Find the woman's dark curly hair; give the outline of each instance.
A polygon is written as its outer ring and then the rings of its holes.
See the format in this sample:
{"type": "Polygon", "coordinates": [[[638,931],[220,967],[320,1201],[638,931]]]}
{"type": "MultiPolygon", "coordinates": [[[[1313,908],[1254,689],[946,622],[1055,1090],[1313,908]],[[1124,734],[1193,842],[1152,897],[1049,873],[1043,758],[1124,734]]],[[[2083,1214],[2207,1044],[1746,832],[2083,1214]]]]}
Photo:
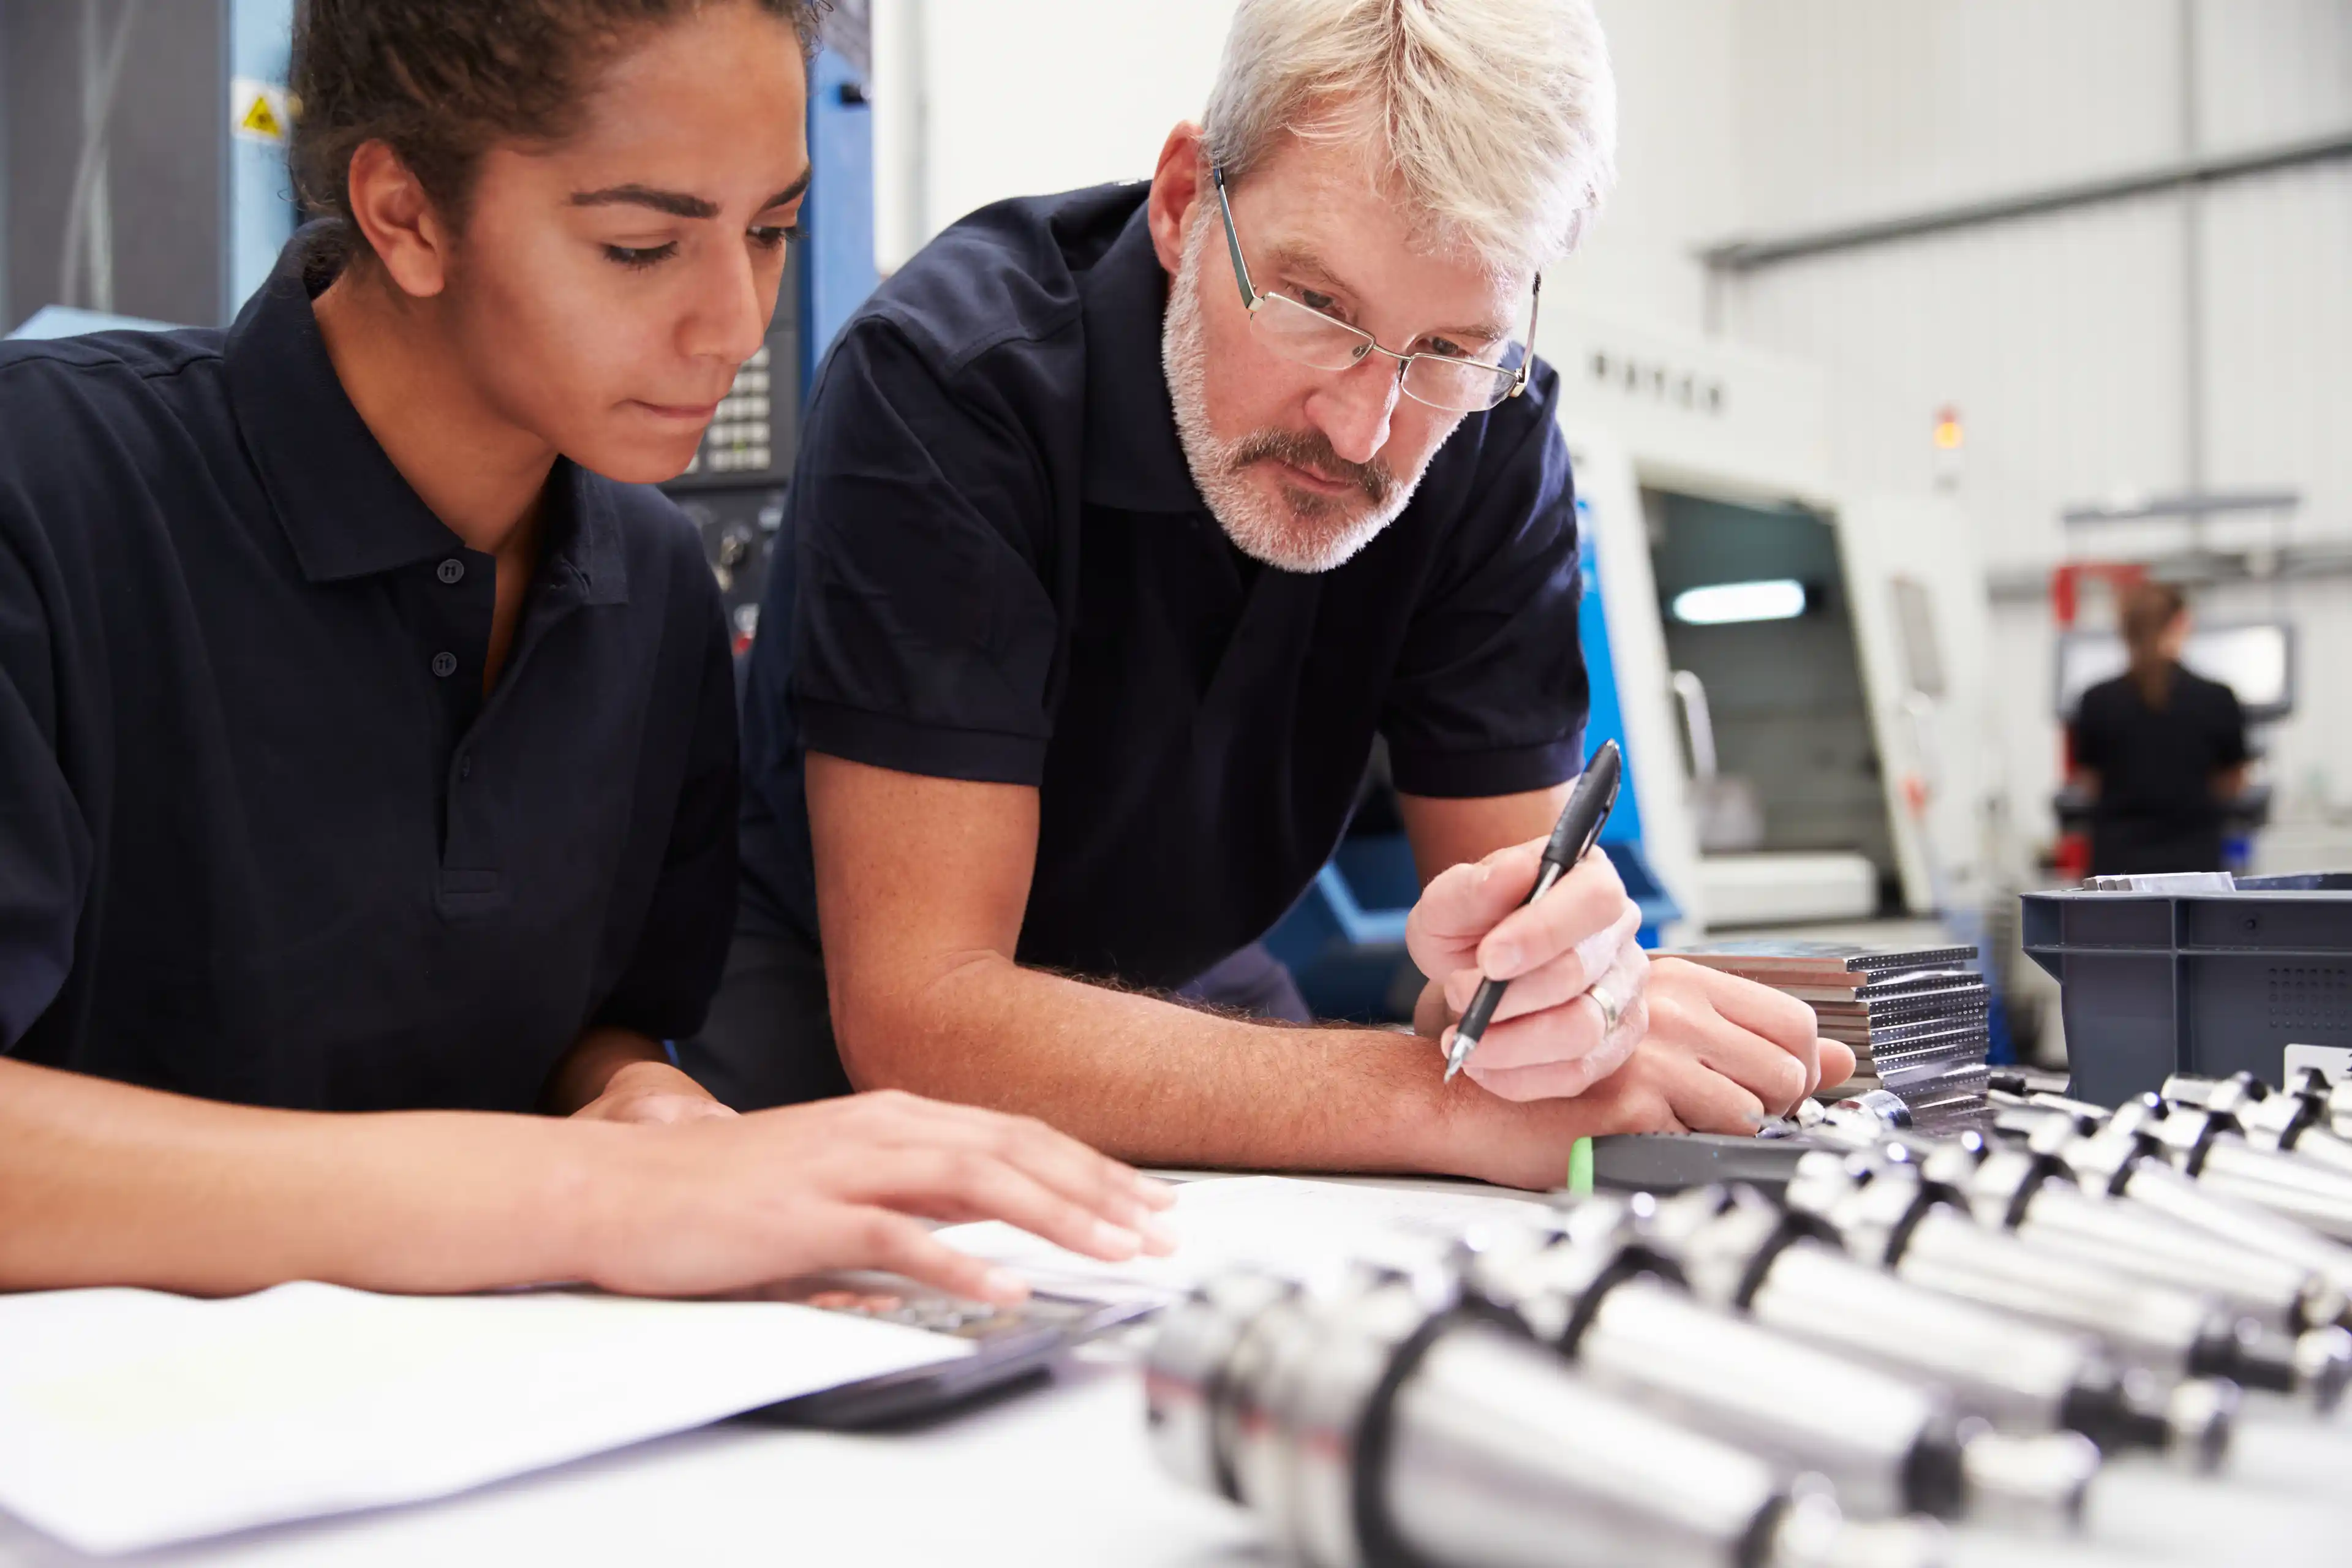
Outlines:
{"type": "Polygon", "coordinates": [[[636,34],[714,4],[750,4],[795,27],[805,51],[813,49],[825,0],[300,0],[294,23],[290,86],[298,108],[288,155],[296,192],[307,210],[335,221],[333,248],[349,255],[355,234],[347,180],[352,157],[369,140],[385,141],[452,222],[461,222],[478,162],[491,142],[501,139],[557,141],[574,129],[593,75],[636,34]]]}

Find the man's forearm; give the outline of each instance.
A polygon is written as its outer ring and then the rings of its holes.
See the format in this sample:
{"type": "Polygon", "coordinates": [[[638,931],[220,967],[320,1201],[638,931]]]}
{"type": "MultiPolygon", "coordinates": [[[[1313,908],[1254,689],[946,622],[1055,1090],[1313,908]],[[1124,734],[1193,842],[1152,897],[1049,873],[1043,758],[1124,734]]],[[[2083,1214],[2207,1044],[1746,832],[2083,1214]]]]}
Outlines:
{"type": "MultiPolygon", "coordinates": [[[[1528,1118],[1528,1108],[1506,1105],[1465,1079],[1442,1084],[1442,1064],[1430,1039],[1387,1031],[1263,1026],[1022,968],[998,954],[976,957],[866,1012],[835,1003],[844,1060],[858,1088],[896,1088],[1033,1115],[1121,1159],[1160,1165],[1362,1171],[1437,1171],[1510,1179],[1519,1173],[1468,1159],[1471,1127],[1528,1118]]],[[[1582,1116],[1596,1125],[1580,1128],[1576,1102],[1557,1100],[1540,1113],[1555,1138],[1601,1129],[1599,1107],[1582,1116]]]]}
{"type": "Polygon", "coordinates": [[[329,1116],[217,1105],[0,1059],[0,1289],[135,1284],[199,1294],[233,1294],[293,1278],[393,1291],[439,1293],[588,1273],[597,1215],[595,1175],[631,1136],[628,1129],[462,1112],[329,1116]]]}

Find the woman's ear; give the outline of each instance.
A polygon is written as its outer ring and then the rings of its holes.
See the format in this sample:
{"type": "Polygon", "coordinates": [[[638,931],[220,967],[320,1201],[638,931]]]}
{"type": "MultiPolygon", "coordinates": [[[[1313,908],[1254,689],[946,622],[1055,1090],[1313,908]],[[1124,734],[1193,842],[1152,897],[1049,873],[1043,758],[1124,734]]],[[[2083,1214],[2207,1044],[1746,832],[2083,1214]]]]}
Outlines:
{"type": "Polygon", "coordinates": [[[379,262],[402,292],[416,299],[436,296],[446,287],[453,237],[423,185],[386,142],[371,139],[354,151],[347,178],[353,219],[379,262]]]}

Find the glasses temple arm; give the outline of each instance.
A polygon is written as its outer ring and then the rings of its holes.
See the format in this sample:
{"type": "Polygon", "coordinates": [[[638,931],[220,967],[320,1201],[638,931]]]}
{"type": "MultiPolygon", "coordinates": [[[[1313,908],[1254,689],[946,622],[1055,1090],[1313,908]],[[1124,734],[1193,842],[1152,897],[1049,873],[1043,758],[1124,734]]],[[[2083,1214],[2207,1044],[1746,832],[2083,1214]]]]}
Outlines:
{"type": "Polygon", "coordinates": [[[1232,264],[1245,309],[1255,310],[1258,300],[1241,249],[1231,212],[1222,166],[1213,165],[1212,172],[1227,238],[1232,264]]]}
{"type": "Polygon", "coordinates": [[[1535,350],[1535,341],[1539,320],[1541,277],[1539,272],[1534,279],[1531,292],[1530,316],[1527,344],[1517,377],[1508,395],[1514,397],[1521,395],[1530,383],[1535,350]]]}

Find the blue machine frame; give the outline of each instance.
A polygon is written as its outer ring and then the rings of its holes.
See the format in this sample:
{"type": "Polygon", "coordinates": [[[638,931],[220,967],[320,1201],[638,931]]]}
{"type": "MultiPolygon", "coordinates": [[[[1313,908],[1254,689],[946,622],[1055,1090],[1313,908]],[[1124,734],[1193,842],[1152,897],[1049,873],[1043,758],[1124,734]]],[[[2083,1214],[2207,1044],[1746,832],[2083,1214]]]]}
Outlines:
{"type": "MultiPolygon", "coordinates": [[[[283,144],[230,134],[225,194],[227,255],[221,320],[229,321],[267,279],[298,223],[283,144]]],[[[289,79],[293,0],[229,0],[227,63],[231,78],[261,83],[282,90],[289,79]]],[[[232,85],[221,84],[225,105],[232,85]]]]}
{"type": "MultiPolygon", "coordinates": [[[[1402,834],[1348,837],[1300,900],[1265,938],[1265,946],[1291,970],[1309,1007],[1318,1018],[1378,1020],[1401,1011],[1391,991],[1402,963],[1405,921],[1420,888],[1409,844],[1402,834]]],[[[1585,742],[1588,752],[1612,739],[1627,752],[1627,780],[1599,840],[1642,912],[1641,944],[1656,947],[1662,929],[1681,915],[1643,853],[1641,818],[1601,593],[1588,503],[1578,498],[1580,585],[1578,631],[1591,693],[1585,742]]]]}
{"type": "Polygon", "coordinates": [[[833,338],[879,283],[875,244],[875,177],[872,112],[865,82],[849,60],[830,48],[819,50],[811,72],[807,137],[814,177],[803,210],[800,275],[802,386],[804,398],[833,338]]]}

